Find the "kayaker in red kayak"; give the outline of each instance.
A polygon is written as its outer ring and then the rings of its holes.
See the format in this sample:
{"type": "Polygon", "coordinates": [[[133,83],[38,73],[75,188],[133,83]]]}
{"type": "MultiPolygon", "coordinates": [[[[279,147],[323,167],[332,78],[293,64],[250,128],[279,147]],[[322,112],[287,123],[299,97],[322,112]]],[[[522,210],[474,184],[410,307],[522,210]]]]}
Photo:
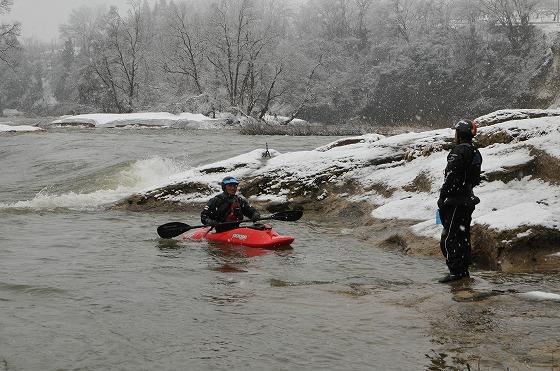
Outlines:
{"type": "MultiPolygon", "coordinates": [[[[260,214],[255,208],[251,207],[246,199],[242,196],[237,194],[239,182],[236,178],[228,176],[222,180],[221,185],[223,192],[209,200],[201,213],[201,220],[204,225],[214,225],[220,223],[232,221],[241,221],[245,216],[256,222],[260,218],[260,214]]],[[[240,225],[237,223],[231,223],[233,224],[221,225],[216,226],[216,232],[220,232],[236,228],[240,225]]]]}

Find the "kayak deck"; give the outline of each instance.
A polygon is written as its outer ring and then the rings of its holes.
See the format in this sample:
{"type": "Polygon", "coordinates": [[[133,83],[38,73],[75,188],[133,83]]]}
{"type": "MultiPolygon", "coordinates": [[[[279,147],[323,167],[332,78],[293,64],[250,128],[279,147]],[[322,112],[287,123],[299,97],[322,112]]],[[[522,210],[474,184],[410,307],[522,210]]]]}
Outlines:
{"type": "Polygon", "coordinates": [[[186,240],[205,240],[213,242],[230,244],[258,248],[266,248],[271,249],[289,245],[294,241],[294,237],[290,236],[285,236],[279,235],[276,231],[269,227],[262,229],[258,229],[247,227],[241,227],[222,232],[210,231],[210,227],[206,227],[182,234],[179,239],[186,240]]]}

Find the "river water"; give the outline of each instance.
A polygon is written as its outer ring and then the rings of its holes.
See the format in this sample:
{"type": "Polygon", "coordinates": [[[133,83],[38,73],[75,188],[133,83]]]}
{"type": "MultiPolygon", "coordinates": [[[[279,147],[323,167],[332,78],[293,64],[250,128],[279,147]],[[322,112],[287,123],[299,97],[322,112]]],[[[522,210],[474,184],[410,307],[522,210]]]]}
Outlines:
{"type": "Polygon", "coordinates": [[[131,129],[52,129],[45,133],[3,134],[0,140],[0,370],[419,370],[560,369],[560,301],[534,299],[526,292],[537,291],[560,293],[559,274],[508,274],[475,270],[472,280],[455,286],[437,284],[436,279],[445,273],[444,263],[440,258],[408,256],[378,247],[352,234],[351,224],[325,217],[305,218],[295,223],[276,222],[275,229],[296,238],[291,250],[249,253],[241,248],[226,248],[199,242],[159,240],[155,232],[156,226],[172,220],[198,224],[197,212],[166,213],[114,211],[108,207],[115,201],[187,168],[268,146],[282,152],[311,149],[335,140],[331,137],[247,137],[231,132],[131,129]]]}

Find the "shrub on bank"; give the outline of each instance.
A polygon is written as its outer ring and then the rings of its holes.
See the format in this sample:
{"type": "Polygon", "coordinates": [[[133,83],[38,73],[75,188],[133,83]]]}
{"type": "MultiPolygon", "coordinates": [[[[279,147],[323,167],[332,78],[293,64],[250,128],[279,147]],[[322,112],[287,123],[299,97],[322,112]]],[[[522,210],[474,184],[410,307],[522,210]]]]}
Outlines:
{"type": "Polygon", "coordinates": [[[240,134],[245,135],[278,135],[301,136],[352,136],[361,135],[369,133],[376,133],[384,135],[394,135],[414,131],[423,131],[432,129],[424,126],[401,125],[391,126],[383,126],[368,124],[337,125],[319,124],[285,125],[273,125],[261,122],[252,122],[244,125],[240,130],[240,134]]]}
{"type": "Polygon", "coordinates": [[[372,127],[345,126],[318,124],[290,125],[275,125],[259,122],[251,122],[241,128],[240,134],[245,135],[279,135],[302,136],[336,136],[359,135],[373,131],[372,127]]]}

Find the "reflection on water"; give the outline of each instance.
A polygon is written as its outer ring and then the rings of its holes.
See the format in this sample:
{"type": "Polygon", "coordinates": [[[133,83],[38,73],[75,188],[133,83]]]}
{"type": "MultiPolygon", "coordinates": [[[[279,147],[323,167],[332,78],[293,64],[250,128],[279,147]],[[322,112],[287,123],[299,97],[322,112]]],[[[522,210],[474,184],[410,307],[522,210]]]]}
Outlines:
{"type": "Polygon", "coordinates": [[[258,248],[221,243],[209,243],[205,241],[177,240],[175,239],[158,239],[156,243],[156,247],[160,252],[160,256],[170,258],[177,258],[181,256],[184,249],[200,249],[206,252],[210,259],[209,270],[227,273],[242,273],[248,271],[248,266],[254,261],[250,259],[273,254],[284,257],[290,257],[293,248],[290,246],[283,246],[279,248],[272,249],[258,248]]]}
{"type": "Polygon", "coordinates": [[[244,273],[248,272],[248,270],[240,268],[240,267],[230,264],[226,263],[215,267],[210,267],[210,269],[216,271],[224,273],[244,273]]]}
{"type": "Polygon", "coordinates": [[[260,248],[255,248],[243,246],[220,243],[212,243],[206,245],[205,250],[213,260],[209,267],[210,270],[226,273],[233,273],[231,272],[242,273],[247,272],[250,264],[254,261],[252,258],[262,257],[267,255],[290,252],[291,247],[281,250],[276,250],[260,248]]]}
{"type": "Polygon", "coordinates": [[[182,244],[178,241],[173,239],[167,239],[159,238],[158,240],[157,238],[156,248],[162,251],[172,250],[176,250],[185,248],[184,244],[182,244]]]}
{"type": "Polygon", "coordinates": [[[270,254],[274,252],[274,250],[259,248],[254,248],[242,246],[216,243],[207,245],[209,246],[206,249],[211,256],[219,257],[225,260],[240,258],[256,257],[270,254]]]}

